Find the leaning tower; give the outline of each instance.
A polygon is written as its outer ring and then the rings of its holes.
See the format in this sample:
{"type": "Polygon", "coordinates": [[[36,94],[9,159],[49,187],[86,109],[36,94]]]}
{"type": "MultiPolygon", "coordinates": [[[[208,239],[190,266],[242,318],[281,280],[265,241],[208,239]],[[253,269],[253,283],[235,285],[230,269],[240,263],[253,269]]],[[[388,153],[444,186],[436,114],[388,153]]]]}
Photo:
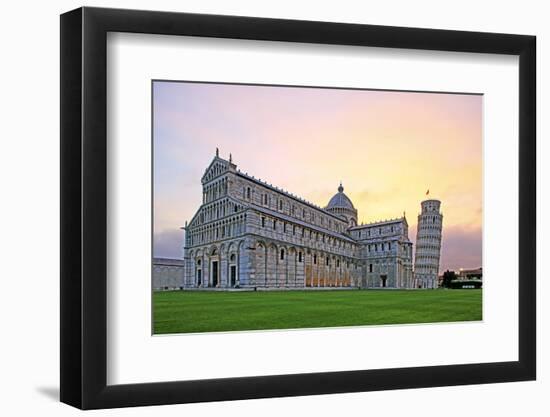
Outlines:
{"type": "Polygon", "coordinates": [[[438,284],[438,278],[440,255],[443,216],[440,212],[441,201],[429,198],[421,203],[421,212],[418,216],[418,218],[414,272],[415,284],[415,288],[437,288],[438,284]]]}

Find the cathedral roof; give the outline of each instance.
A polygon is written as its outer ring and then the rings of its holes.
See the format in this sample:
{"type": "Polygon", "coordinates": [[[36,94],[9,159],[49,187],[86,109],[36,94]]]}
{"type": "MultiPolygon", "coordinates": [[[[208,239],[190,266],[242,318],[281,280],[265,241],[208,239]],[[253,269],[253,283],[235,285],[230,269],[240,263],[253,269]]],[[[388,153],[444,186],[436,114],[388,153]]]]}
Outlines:
{"type": "Polygon", "coordinates": [[[352,202],[343,191],[344,189],[341,183],[338,189],[338,193],[333,196],[330,200],[326,208],[327,209],[338,208],[342,208],[355,209],[352,202]]]}
{"type": "Polygon", "coordinates": [[[403,222],[404,223],[408,225],[405,215],[404,217],[371,222],[372,223],[360,224],[349,229],[352,230],[358,230],[366,228],[378,227],[378,226],[394,224],[403,222]]]}
{"type": "Polygon", "coordinates": [[[320,207],[308,201],[289,192],[267,183],[267,182],[261,180],[239,170],[237,170],[236,174],[241,177],[256,183],[260,185],[270,189],[278,193],[282,194],[299,202],[334,218],[335,219],[342,221],[342,218],[335,214],[329,211],[325,208],[320,207]]]}

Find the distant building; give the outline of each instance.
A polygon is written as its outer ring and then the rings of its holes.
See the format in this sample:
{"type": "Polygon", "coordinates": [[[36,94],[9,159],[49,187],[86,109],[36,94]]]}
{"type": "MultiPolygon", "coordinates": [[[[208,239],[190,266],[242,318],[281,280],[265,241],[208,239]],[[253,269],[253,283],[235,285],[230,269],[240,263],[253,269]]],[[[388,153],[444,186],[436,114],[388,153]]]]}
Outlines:
{"type": "MultiPolygon", "coordinates": [[[[184,260],[185,266],[183,286],[187,288],[255,288],[320,288],[324,287],[395,288],[415,288],[412,265],[412,245],[408,236],[408,224],[405,216],[358,226],[358,213],[352,202],[346,195],[342,184],[324,209],[299,197],[238,170],[231,157],[226,160],[216,155],[206,169],[202,178],[202,203],[185,228],[184,260]]],[[[427,239],[426,218],[422,217],[423,245],[420,257],[429,255],[431,241],[427,239]]],[[[432,263],[418,262],[424,271],[426,265],[431,266],[425,273],[428,278],[432,277],[432,263]]],[[[434,288],[423,275],[418,278],[425,288],[434,288]]],[[[437,278],[438,254],[434,277],[437,278]]],[[[439,216],[439,236],[441,236],[441,224],[439,216]]]]}
{"type": "Polygon", "coordinates": [[[153,258],[152,285],[154,290],[181,289],[183,285],[184,271],[184,261],[179,259],[159,258],[153,258]]]}
{"type": "Polygon", "coordinates": [[[461,268],[457,273],[457,279],[460,280],[467,280],[476,279],[481,280],[482,278],[482,267],[478,267],[480,268],[470,269],[465,269],[461,268]]]}
{"type": "MultiPolygon", "coordinates": [[[[461,268],[456,271],[445,271],[454,274],[452,280],[446,283],[446,287],[451,288],[482,288],[482,267],[472,269],[467,269],[461,268]]],[[[444,286],[443,285],[445,274],[438,276],[438,282],[440,287],[444,286]]]]}

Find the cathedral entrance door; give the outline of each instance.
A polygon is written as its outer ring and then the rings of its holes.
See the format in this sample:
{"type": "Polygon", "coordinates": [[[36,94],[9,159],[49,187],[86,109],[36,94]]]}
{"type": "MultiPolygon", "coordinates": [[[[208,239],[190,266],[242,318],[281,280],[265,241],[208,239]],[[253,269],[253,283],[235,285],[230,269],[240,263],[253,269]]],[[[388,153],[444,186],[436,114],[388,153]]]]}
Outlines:
{"type": "Polygon", "coordinates": [[[231,287],[235,287],[236,283],[236,265],[231,265],[230,268],[230,285],[231,287]]]}
{"type": "Polygon", "coordinates": [[[218,261],[212,261],[212,267],[211,278],[213,288],[218,286],[218,261]]]}

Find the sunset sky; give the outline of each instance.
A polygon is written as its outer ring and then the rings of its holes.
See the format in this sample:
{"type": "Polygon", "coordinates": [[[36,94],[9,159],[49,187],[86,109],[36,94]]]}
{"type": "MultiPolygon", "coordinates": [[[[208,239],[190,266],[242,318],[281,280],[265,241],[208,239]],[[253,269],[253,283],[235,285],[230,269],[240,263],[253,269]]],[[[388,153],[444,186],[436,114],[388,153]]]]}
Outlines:
{"type": "Polygon", "coordinates": [[[405,211],[409,226],[409,238],[414,242],[420,204],[429,188],[429,197],[442,200],[443,224],[443,239],[440,270],[476,267],[482,266],[482,95],[470,95],[331,89],[164,82],[155,82],[153,103],[154,121],[154,256],[181,258],[184,232],[179,228],[190,220],[200,205],[202,197],[200,179],[219,147],[222,158],[232,157],[238,168],[320,206],[325,206],[337,190],[340,180],[358,211],[359,223],[401,217],[405,211]]]}

